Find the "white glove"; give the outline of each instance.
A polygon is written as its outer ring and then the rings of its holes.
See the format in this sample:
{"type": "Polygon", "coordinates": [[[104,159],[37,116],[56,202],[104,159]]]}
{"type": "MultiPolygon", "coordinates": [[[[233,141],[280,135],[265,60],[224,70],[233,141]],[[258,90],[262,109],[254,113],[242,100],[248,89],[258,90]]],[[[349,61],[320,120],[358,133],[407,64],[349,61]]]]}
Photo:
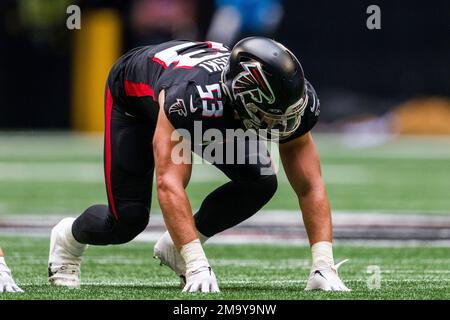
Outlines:
{"type": "Polygon", "coordinates": [[[338,277],[338,268],[344,263],[348,261],[347,259],[337,264],[333,267],[329,267],[324,269],[318,269],[312,270],[306,286],[305,290],[313,290],[336,291],[352,291],[346,287],[342,280],[338,277]]]}
{"type": "Polygon", "coordinates": [[[0,261],[0,293],[3,292],[23,292],[23,290],[18,287],[12,277],[11,272],[6,263],[4,263],[4,259],[2,259],[3,261],[0,261]]]}
{"type": "Polygon", "coordinates": [[[186,284],[182,292],[220,292],[218,286],[216,277],[212,269],[208,264],[202,264],[192,269],[188,269],[186,273],[186,284]]]}
{"type": "Polygon", "coordinates": [[[186,284],[182,292],[218,292],[220,291],[218,287],[216,277],[209,264],[199,239],[196,239],[182,246],[180,253],[186,264],[186,284]]]}

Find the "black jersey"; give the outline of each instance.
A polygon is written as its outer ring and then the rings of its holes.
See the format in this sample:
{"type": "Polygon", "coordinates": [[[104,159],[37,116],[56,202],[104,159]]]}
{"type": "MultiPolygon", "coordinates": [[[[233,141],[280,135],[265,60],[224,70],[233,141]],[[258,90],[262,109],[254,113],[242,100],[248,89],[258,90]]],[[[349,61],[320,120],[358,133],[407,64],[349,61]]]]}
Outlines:
{"type": "MultiPolygon", "coordinates": [[[[221,72],[226,65],[230,52],[223,44],[212,42],[196,42],[177,40],[153,46],[140,47],[132,50],[120,58],[111,71],[108,80],[112,96],[125,111],[132,115],[145,117],[155,125],[159,108],[157,100],[159,94],[164,88],[165,94],[164,112],[176,130],[187,130],[193,139],[195,127],[200,128],[204,132],[208,129],[215,129],[225,133],[226,129],[240,128],[243,124],[235,116],[232,105],[227,100],[220,83],[221,72]]],[[[310,131],[317,121],[319,114],[319,102],[312,86],[307,82],[308,105],[302,117],[300,127],[290,136],[280,141],[282,143],[299,137],[310,131]]]]}

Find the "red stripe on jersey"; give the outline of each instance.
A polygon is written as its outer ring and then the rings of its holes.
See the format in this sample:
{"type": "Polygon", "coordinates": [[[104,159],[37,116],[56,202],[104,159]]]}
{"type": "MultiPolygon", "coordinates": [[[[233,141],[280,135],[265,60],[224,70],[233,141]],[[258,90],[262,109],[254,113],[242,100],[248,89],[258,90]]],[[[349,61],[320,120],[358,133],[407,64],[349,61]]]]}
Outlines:
{"type": "Polygon", "coordinates": [[[138,97],[151,96],[155,101],[154,92],[153,90],[148,84],[144,83],[138,83],[126,80],[125,79],[124,84],[125,92],[127,96],[134,96],[138,97]]]}
{"type": "Polygon", "coordinates": [[[154,57],[153,56],[152,61],[157,63],[161,65],[164,69],[167,69],[168,67],[165,62],[161,60],[156,57],[154,57]]]}
{"type": "Polygon", "coordinates": [[[114,199],[112,191],[111,176],[111,115],[112,111],[113,101],[109,86],[106,91],[105,104],[105,177],[107,190],[107,194],[110,207],[110,211],[111,210],[116,219],[118,219],[118,217],[115,206],[114,199]]]}

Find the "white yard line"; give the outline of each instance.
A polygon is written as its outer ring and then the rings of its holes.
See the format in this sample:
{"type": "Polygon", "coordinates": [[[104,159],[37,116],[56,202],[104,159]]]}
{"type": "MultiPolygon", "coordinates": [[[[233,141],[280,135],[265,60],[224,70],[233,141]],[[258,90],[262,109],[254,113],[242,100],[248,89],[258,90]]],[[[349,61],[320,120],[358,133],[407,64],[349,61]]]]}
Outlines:
{"type": "MultiPolygon", "coordinates": [[[[166,281],[138,280],[140,281],[82,281],[81,286],[96,286],[117,287],[128,286],[145,288],[146,287],[158,287],[162,288],[173,287],[180,287],[180,280],[166,281]]],[[[222,287],[235,285],[265,287],[270,288],[274,286],[291,285],[299,285],[303,286],[306,285],[307,280],[301,279],[267,280],[266,276],[259,279],[251,280],[220,280],[219,283],[222,287]]],[[[403,283],[418,283],[426,281],[427,282],[446,283],[450,282],[450,279],[439,277],[435,278],[427,278],[426,280],[422,278],[416,279],[390,279],[382,278],[382,283],[400,284],[403,283]]],[[[352,278],[346,280],[359,283],[367,283],[367,279],[363,277],[359,278],[352,278]]],[[[37,285],[41,286],[42,282],[21,282],[20,285],[29,286],[37,285]]],[[[381,288],[380,293],[384,292],[381,288]]]]}

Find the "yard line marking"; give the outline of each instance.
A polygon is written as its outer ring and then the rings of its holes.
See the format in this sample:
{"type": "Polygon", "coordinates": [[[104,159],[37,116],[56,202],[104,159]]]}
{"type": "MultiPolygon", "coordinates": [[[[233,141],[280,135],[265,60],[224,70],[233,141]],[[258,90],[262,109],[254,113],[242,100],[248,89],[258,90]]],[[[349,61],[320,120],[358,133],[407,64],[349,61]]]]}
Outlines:
{"type": "MultiPolygon", "coordinates": [[[[181,288],[179,280],[153,281],[149,280],[123,281],[103,281],[82,281],[80,286],[95,286],[118,287],[126,286],[137,287],[158,287],[162,288],[171,287],[181,288]]],[[[307,280],[296,280],[292,279],[280,280],[267,280],[267,277],[261,277],[254,280],[223,280],[219,281],[219,285],[224,286],[222,287],[237,285],[243,285],[250,286],[252,285],[263,288],[273,288],[274,286],[293,285],[299,285],[303,286],[306,285],[307,280]]],[[[425,282],[442,283],[450,282],[450,279],[440,278],[432,279],[386,279],[384,276],[382,283],[396,284],[409,283],[421,283],[425,282]]],[[[367,279],[354,279],[350,278],[346,278],[346,283],[366,283],[367,279]]],[[[43,282],[21,282],[20,286],[42,286],[43,282]]]]}

